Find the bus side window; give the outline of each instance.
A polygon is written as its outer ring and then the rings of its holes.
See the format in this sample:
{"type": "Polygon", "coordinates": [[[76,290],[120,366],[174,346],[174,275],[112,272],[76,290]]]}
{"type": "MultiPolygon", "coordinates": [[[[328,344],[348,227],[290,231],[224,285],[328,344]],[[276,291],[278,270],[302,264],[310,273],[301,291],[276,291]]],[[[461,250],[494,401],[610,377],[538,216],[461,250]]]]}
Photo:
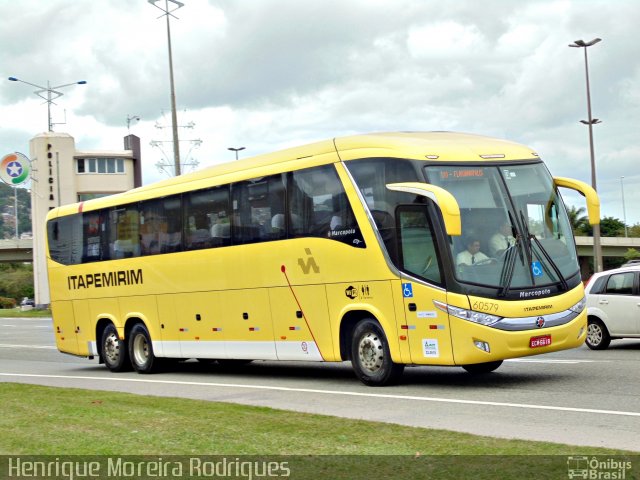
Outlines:
{"type": "Polygon", "coordinates": [[[438,253],[432,228],[428,218],[427,205],[408,205],[398,207],[396,214],[400,239],[401,268],[407,272],[438,284],[443,283],[439,265],[438,253]]]}
{"type": "Polygon", "coordinates": [[[144,202],[140,202],[140,231],[141,255],[149,255],[180,251],[181,247],[182,228],[181,219],[181,199],[180,194],[168,197],[144,202]]]}
{"type": "Polygon", "coordinates": [[[215,218],[220,212],[228,210],[228,188],[218,188],[194,191],[184,195],[184,201],[185,205],[184,209],[185,235],[185,250],[195,250],[216,246],[213,237],[214,232],[212,227],[215,222],[215,218]]]}
{"type": "Polygon", "coordinates": [[[180,195],[175,195],[162,200],[162,207],[164,219],[163,230],[159,236],[159,247],[160,253],[167,253],[180,251],[182,248],[182,200],[180,195]]]}
{"type": "Polygon", "coordinates": [[[216,247],[227,246],[231,244],[230,209],[229,186],[221,186],[212,190],[212,194],[210,206],[209,219],[211,242],[211,246],[216,247]]]}
{"type": "Polygon", "coordinates": [[[97,261],[109,259],[108,248],[104,242],[107,219],[106,212],[103,210],[82,213],[83,231],[83,248],[82,263],[87,263],[97,261]]]}
{"type": "Polygon", "coordinates": [[[137,204],[133,204],[115,208],[109,212],[109,230],[108,228],[109,240],[110,258],[116,259],[136,257],[140,255],[140,243],[139,222],[138,218],[139,214],[137,204]]]}
{"type": "Polygon", "coordinates": [[[285,194],[283,180],[281,174],[268,177],[263,177],[237,183],[233,185],[233,244],[243,244],[274,240],[285,238],[285,224],[283,216],[285,205],[285,194]]]}
{"type": "Polygon", "coordinates": [[[363,238],[341,182],[333,165],[324,166],[291,172],[288,194],[290,217],[290,232],[292,237],[299,237],[304,236],[329,238],[361,248],[365,247],[363,238]]]}
{"type": "Polygon", "coordinates": [[[83,242],[83,226],[81,213],[67,216],[48,221],[47,229],[49,249],[49,253],[52,259],[57,262],[66,265],[74,265],[82,262],[83,242]]]}

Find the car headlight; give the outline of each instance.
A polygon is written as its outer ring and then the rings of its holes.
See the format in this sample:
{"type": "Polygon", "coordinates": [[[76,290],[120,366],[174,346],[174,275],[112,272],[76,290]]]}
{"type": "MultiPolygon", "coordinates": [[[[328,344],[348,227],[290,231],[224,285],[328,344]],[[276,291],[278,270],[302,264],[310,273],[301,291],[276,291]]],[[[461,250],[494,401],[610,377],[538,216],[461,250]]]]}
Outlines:
{"type": "Polygon", "coordinates": [[[581,300],[571,307],[570,306],[569,310],[575,313],[581,313],[584,309],[586,305],[586,297],[583,296],[581,300]]]}
{"type": "Polygon", "coordinates": [[[482,325],[489,326],[501,320],[503,318],[497,316],[475,311],[452,306],[438,301],[434,301],[435,306],[453,316],[482,325]]]}

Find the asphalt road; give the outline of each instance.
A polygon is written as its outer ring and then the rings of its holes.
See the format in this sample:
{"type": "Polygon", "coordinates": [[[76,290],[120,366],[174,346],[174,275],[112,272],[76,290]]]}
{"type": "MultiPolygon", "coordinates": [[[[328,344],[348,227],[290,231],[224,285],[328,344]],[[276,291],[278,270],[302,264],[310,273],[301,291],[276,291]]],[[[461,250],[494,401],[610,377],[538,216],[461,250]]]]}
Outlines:
{"type": "Polygon", "coordinates": [[[113,374],[97,362],[61,354],[56,348],[50,319],[18,319],[0,318],[0,381],[127,392],[148,395],[179,397],[273,407],[281,409],[387,422],[419,427],[438,428],[506,438],[553,441],[575,445],[603,446],[640,452],[640,340],[615,340],[607,351],[593,352],[585,346],[578,349],[505,362],[496,372],[480,377],[473,377],[460,368],[424,367],[406,368],[401,386],[374,388],[363,386],[352,373],[350,364],[322,364],[295,362],[259,362],[233,369],[190,361],[178,364],[171,371],[153,375],[130,373],[113,374]]]}

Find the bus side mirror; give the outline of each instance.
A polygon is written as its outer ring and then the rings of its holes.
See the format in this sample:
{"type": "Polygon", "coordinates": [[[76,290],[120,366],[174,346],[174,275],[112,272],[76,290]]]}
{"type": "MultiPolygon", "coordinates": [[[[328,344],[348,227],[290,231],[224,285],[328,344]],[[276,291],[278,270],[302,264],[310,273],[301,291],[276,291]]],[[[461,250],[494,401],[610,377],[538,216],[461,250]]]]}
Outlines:
{"type": "Polygon", "coordinates": [[[461,235],[461,219],[459,206],[454,196],[450,193],[442,188],[430,184],[415,182],[401,183],[387,184],[386,186],[389,190],[398,191],[423,196],[432,200],[438,207],[442,214],[445,225],[446,233],[452,236],[457,236],[461,235]]]}
{"type": "Polygon", "coordinates": [[[585,197],[589,221],[592,226],[600,223],[600,201],[597,192],[590,186],[584,182],[566,177],[554,177],[553,179],[556,187],[565,187],[576,191],[585,197]]]}

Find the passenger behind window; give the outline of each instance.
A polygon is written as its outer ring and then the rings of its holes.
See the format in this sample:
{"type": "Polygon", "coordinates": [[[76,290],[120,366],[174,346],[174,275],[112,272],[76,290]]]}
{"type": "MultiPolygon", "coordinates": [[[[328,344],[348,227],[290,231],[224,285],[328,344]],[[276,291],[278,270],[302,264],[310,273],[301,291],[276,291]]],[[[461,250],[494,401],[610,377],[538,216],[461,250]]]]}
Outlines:
{"type": "Polygon", "coordinates": [[[227,217],[225,212],[220,212],[214,215],[215,220],[210,230],[212,241],[213,246],[223,246],[230,245],[231,231],[229,218],[227,217]]]}
{"type": "Polygon", "coordinates": [[[504,221],[498,230],[491,238],[489,242],[489,252],[492,257],[497,257],[503,254],[507,249],[515,244],[515,240],[512,234],[512,228],[509,222],[504,221]]]}
{"type": "Polygon", "coordinates": [[[475,237],[468,237],[466,241],[466,249],[458,254],[456,258],[456,265],[465,267],[492,260],[480,251],[480,241],[475,237]]]}

